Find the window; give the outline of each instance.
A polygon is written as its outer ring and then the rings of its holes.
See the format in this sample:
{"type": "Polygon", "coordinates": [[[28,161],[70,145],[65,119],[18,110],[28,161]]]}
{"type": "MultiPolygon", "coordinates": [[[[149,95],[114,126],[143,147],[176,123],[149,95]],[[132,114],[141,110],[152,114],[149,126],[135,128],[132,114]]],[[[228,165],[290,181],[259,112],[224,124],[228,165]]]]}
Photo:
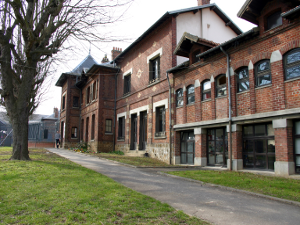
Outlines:
{"type": "Polygon", "coordinates": [[[242,92],[248,90],[249,88],[249,78],[248,67],[245,67],[241,68],[241,69],[237,71],[237,88],[238,92],[242,92]]]}
{"type": "Polygon", "coordinates": [[[88,87],[86,93],[86,104],[89,104],[90,102],[90,96],[91,92],[90,91],[90,87],[88,87]]]}
{"type": "Polygon", "coordinates": [[[256,87],[262,86],[266,85],[271,84],[271,75],[270,64],[270,60],[264,60],[259,62],[258,62],[255,67],[255,71],[256,87]]]}
{"type": "Polygon", "coordinates": [[[194,85],[191,85],[187,87],[187,104],[191,104],[195,102],[195,94],[194,85]]]}
{"type": "Polygon", "coordinates": [[[65,108],[65,94],[62,99],[62,110],[66,109],[65,108]]]}
{"type": "Polygon", "coordinates": [[[156,108],[156,128],[155,137],[165,137],[166,133],[165,132],[165,106],[160,107],[156,108]]]}
{"type": "Polygon", "coordinates": [[[160,72],[160,57],[158,57],[149,61],[149,82],[150,84],[155,82],[159,80],[160,72]]]}
{"type": "Polygon", "coordinates": [[[81,136],[80,140],[83,141],[83,133],[84,123],[84,119],[82,119],[81,121],[80,134],[80,138],[81,136]]]}
{"type": "Polygon", "coordinates": [[[95,138],[95,115],[96,114],[92,115],[92,125],[91,136],[91,140],[94,140],[95,138]]]}
{"type": "Polygon", "coordinates": [[[203,101],[211,98],[211,84],[210,80],[207,80],[203,82],[202,89],[202,99],[203,101]]]}
{"type": "Polygon", "coordinates": [[[300,48],[297,48],[287,53],[284,57],[285,76],[286,81],[287,80],[292,79],[298,77],[300,77],[300,48]]]}
{"type": "Polygon", "coordinates": [[[195,56],[199,55],[201,52],[200,48],[199,50],[194,51],[192,55],[192,64],[197,62],[200,61],[200,58],[195,56]]]}
{"type": "Polygon", "coordinates": [[[124,95],[129,94],[131,90],[131,74],[124,76],[124,95]]]}
{"type": "Polygon", "coordinates": [[[105,132],[108,133],[112,133],[112,120],[110,119],[106,119],[105,128],[105,132]]]}
{"type": "Polygon", "coordinates": [[[225,96],[227,94],[226,83],[226,75],[220,75],[216,80],[216,97],[218,97],[225,96]]]}
{"type": "Polygon", "coordinates": [[[92,89],[92,100],[95,100],[97,97],[97,82],[96,80],[93,84],[92,89]]]}
{"type": "Polygon", "coordinates": [[[44,139],[48,139],[48,129],[44,129],[44,139]]]}
{"type": "Polygon", "coordinates": [[[300,121],[296,121],[295,124],[294,128],[295,140],[295,148],[294,146],[295,152],[295,161],[296,169],[296,173],[300,173],[300,121]]]}
{"type": "Polygon", "coordinates": [[[86,131],[85,142],[88,142],[89,130],[89,117],[87,117],[86,120],[86,131]]]}
{"type": "Polygon", "coordinates": [[[118,123],[119,123],[118,126],[119,124],[118,129],[118,140],[124,140],[125,138],[125,117],[120,117],[118,123]]]}
{"type": "Polygon", "coordinates": [[[176,106],[178,107],[183,106],[183,89],[178,89],[176,92],[176,106]]]}
{"type": "Polygon", "coordinates": [[[281,11],[282,10],[278,11],[267,17],[267,29],[265,30],[269,30],[278,26],[282,25],[282,22],[281,11]]]}
{"type": "Polygon", "coordinates": [[[79,108],[79,97],[75,96],[73,98],[73,107],[77,108],[78,106],[79,108]]]}
{"type": "Polygon", "coordinates": [[[72,127],[71,134],[71,138],[77,138],[77,127],[72,127]]]}

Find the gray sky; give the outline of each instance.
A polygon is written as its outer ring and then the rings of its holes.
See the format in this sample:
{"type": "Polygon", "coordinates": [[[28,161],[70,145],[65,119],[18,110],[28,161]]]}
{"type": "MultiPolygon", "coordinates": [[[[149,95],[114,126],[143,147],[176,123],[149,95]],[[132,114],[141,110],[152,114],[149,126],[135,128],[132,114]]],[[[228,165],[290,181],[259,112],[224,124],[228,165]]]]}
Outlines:
{"type": "MultiPolygon", "coordinates": [[[[95,46],[91,45],[91,54],[99,64],[106,53],[109,59],[111,59],[111,51],[113,47],[119,47],[124,50],[127,47],[162,16],[165,12],[197,6],[197,0],[135,0],[126,12],[126,13],[121,22],[109,26],[105,28],[105,32],[111,32],[111,34],[115,36],[124,37],[128,41],[120,42],[96,43],[95,46]]],[[[56,66],[56,72],[52,80],[49,91],[46,94],[44,100],[37,109],[35,113],[44,114],[49,114],[53,113],[53,108],[57,106],[60,110],[61,92],[61,88],[55,86],[55,84],[62,72],[68,72],[75,68],[88,54],[90,46],[89,43],[82,42],[77,45],[76,54],[68,52],[68,59],[56,66]]],[[[211,3],[215,3],[227,16],[231,18],[236,25],[244,32],[254,27],[254,25],[244,20],[237,17],[238,12],[246,0],[211,0],[211,3]]]]}

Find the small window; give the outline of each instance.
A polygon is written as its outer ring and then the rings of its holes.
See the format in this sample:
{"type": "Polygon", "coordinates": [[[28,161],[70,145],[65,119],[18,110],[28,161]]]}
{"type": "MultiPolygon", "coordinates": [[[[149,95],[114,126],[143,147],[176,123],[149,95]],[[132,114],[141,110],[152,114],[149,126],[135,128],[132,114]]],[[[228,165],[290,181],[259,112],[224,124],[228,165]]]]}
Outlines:
{"type": "Polygon", "coordinates": [[[112,120],[110,119],[106,119],[105,128],[105,132],[108,133],[112,133],[112,120]]]}
{"type": "Polygon", "coordinates": [[[120,117],[118,123],[119,127],[118,125],[118,139],[121,140],[125,139],[125,117],[120,117]]]}
{"type": "Polygon", "coordinates": [[[124,78],[124,95],[129,94],[131,90],[130,91],[131,87],[131,75],[129,74],[130,75],[126,75],[124,78]]]}
{"type": "Polygon", "coordinates": [[[48,139],[48,129],[44,129],[44,139],[48,139]]]}
{"type": "Polygon", "coordinates": [[[264,60],[259,62],[258,62],[255,67],[255,71],[256,87],[258,87],[266,85],[271,84],[271,75],[270,64],[270,60],[264,60]]]}
{"type": "Polygon", "coordinates": [[[93,83],[92,92],[93,90],[92,95],[92,100],[95,100],[97,97],[97,82],[96,81],[93,83]]]}
{"type": "Polygon", "coordinates": [[[187,104],[191,104],[195,102],[195,94],[194,85],[191,85],[187,87],[187,104]]]}
{"type": "Polygon", "coordinates": [[[178,107],[183,106],[183,89],[178,89],[176,92],[176,106],[178,107]]]}
{"type": "Polygon", "coordinates": [[[92,117],[92,125],[91,136],[91,140],[94,140],[95,138],[95,114],[93,114],[92,117]]]}
{"type": "Polygon", "coordinates": [[[77,138],[77,127],[72,127],[71,134],[71,138],[77,138]]]}
{"type": "Polygon", "coordinates": [[[199,50],[194,51],[192,55],[192,64],[197,62],[200,61],[200,58],[195,56],[199,55],[201,52],[200,48],[199,50]]]}
{"type": "Polygon", "coordinates": [[[86,93],[86,101],[87,99],[86,104],[89,104],[90,102],[90,96],[91,92],[90,91],[90,87],[88,87],[86,93]]]}
{"type": "Polygon", "coordinates": [[[218,97],[225,96],[227,94],[226,83],[226,75],[220,75],[216,80],[216,97],[218,97]]]}
{"type": "Polygon", "coordinates": [[[62,108],[64,111],[65,107],[65,94],[62,99],[62,108]]]}
{"type": "Polygon", "coordinates": [[[156,128],[155,137],[165,137],[166,133],[165,132],[165,125],[166,127],[165,120],[165,106],[160,107],[156,108],[156,128]]]}
{"type": "Polygon", "coordinates": [[[248,67],[245,67],[241,68],[241,69],[237,71],[237,88],[238,92],[242,92],[248,90],[249,88],[249,78],[248,67]]]}
{"type": "Polygon", "coordinates": [[[202,99],[203,101],[211,98],[211,84],[210,80],[207,80],[203,82],[202,89],[202,99]]]}
{"type": "Polygon", "coordinates": [[[159,80],[160,74],[160,57],[158,57],[149,61],[149,82],[150,84],[155,82],[159,80]]]}
{"type": "Polygon", "coordinates": [[[278,11],[267,17],[267,30],[269,30],[278,26],[282,25],[282,22],[281,11],[282,10],[278,11]]]}
{"type": "Polygon", "coordinates": [[[73,107],[75,108],[79,107],[79,97],[75,96],[73,98],[73,107]]]}
{"type": "Polygon", "coordinates": [[[300,48],[297,48],[287,53],[284,57],[285,76],[286,81],[287,80],[292,79],[298,77],[300,77],[300,48]]]}

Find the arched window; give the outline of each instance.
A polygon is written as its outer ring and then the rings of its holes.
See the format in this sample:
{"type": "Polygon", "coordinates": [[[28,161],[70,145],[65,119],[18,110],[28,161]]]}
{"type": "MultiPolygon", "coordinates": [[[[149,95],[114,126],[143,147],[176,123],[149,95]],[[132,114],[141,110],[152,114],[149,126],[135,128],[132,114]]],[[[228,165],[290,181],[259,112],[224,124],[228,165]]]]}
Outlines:
{"type": "Polygon", "coordinates": [[[287,80],[292,79],[298,77],[300,77],[300,48],[298,48],[288,52],[284,57],[284,61],[285,79],[287,80]]]}
{"type": "Polygon", "coordinates": [[[190,104],[195,102],[195,94],[194,85],[191,85],[187,87],[187,104],[190,104]]]}
{"type": "Polygon", "coordinates": [[[226,75],[222,74],[224,75],[219,75],[216,80],[216,97],[226,96],[225,95],[227,94],[226,83],[226,75]]]}
{"type": "Polygon", "coordinates": [[[178,89],[176,92],[176,105],[177,107],[182,106],[183,106],[183,89],[178,89]]]}
{"type": "Polygon", "coordinates": [[[210,80],[206,80],[203,82],[202,89],[202,99],[203,101],[211,98],[211,84],[210,80]]]}
{"type": "Polygon", "coordinates": [[[238,70],[237,69],[236,75],[237,73],[237,88],[238,92],[242,92],[248,90],[249,88],[249,78],[248,67],[244,67],[242,68],[238,70]]]}
{"type": "Polygon", "coordinates": [[[271,75],[270,60],[263,60],[259,62],[255,65],[255,77],[256,87],[267,85],[267,84],[271,84],[271,75]]]}

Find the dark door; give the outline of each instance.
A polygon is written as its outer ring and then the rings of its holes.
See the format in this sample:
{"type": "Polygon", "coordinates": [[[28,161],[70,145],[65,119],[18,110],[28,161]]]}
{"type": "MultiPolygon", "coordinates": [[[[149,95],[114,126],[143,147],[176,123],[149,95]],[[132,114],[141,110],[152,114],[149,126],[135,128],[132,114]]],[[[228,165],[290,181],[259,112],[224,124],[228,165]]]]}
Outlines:
{"type": "Polygon", "coordinates": [[[137,115],[135,114],[131,116],[131,145],[130,149],[132,150],[136,150],[137,144],[137,115]]]}
{"type": "Polygon", "coordinates": [[[146,112],[141,112],[140,117],[140,140],[139,144],[140,142],[140,148],[138,149],[142,150],[146,150],[147,140],[147,112],[145,111],[146,112]]]}
{"type": "Polygon", "coordinates": [[[207,140],[208,138],[207,152],[208,160],[208,164],[211,165],[216,165],[225,166],[227,165],[228,153],[228,144],[227,133],[225,128],[218,128],[216,129],[208,129],[207,140]]]}
{"type": "Polygon", "coordinates": [[[195,143],[194,132],[181,132],[181,164],[194,164],[194,155],[195,143]]]}

